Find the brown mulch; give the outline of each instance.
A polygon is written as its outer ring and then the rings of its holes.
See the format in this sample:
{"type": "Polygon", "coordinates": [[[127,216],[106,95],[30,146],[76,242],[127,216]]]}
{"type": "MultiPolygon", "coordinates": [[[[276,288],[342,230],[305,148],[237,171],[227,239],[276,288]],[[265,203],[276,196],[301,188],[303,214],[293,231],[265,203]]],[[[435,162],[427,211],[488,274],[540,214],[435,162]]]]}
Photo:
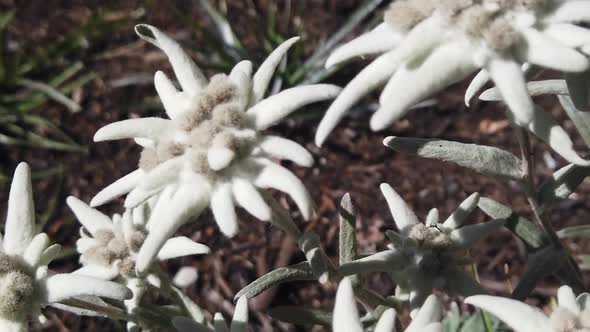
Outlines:
{"type": "MultiPolygon", "coordinates": [[[[443,219],[472,191],[499,200],[526,216],[531,217],[525,198],[514,185],[493,180],[456,166],[395,153],[382,145],[383,138],[390,135],[418,137],[432,137],[497,146],[516,152],[518,148],[500,104],[476,103],[469,109],[464,106],[462,95],[466,85],[460,84],[439,95],[438,106],[414,111],[383,133],[372,133],[368,127],[368,106],[344,120],[320,150],[312,142],[319,117],[328,104],[319,105],[307,111],[319,115],[311,119],[295,118],[271,130],[301,143],[314,154],[316,165],[308,170],[289,165],[305,183],[317,205],[317,216],[307,223],[300,222],[300,228],[318,233],[324,242],[328,254],[337,261],[338,236],[336,208],[341,197],[349,191],[357,208],[359,246],[364,253],[383,249],[386,243],[383,231],[395,227],[378,187],[383,181],[391,184],[423,218],[432,207],[438,207],[443,219]]],[[[201,36],[177,16],[179,11],[194,19],[194,26],[207,23],[193,1],[32,1],[28,2],[1,0],[0,6],[17,8],[17,19],[10,30],[12,37],[38,43],[47,42],[80,26],[99,8],[108,8],[114,13],[125,15],[140,7],[146,8],[145,17],[130,20],[127,27],[89,46],[81,55],[86,68],[97,73],[98,78],[78,92],[84,110],[75,115],[57,105],[49,104],[35,112],[50,119],[78,142],[89,147],[89,154],[73,154],[0,146],[0,167],[10,173],[20,161],[27,161],[35,171],[62,165],[65,174],[35,182],[35,201],[39,213],[45,212],[52,197],[57,197],[59,205],[44,229],[54,241],[68,247],[74,245],[78,230],[77,222],[63,202],[69,194],[87,201],[99,190],[136,168],[139,150],[131,141],[92,143],[92,135],[103,125],[126,118],[162,115],[161,111],[144,105],[156,94],[151,84],[113,88],[110,82],[139,73],[153,73],[157,69],[170,69],[163,56],[153,47],[137,40],[132,28],[135,23],[147,22],[197,45],[206,45],[201,36]]],[[[185,258],[166,263],[163,267],[173,275],[182,266],[196,266],[199,271],[199,280],[185,291],[208,312],[220,312],[229,317],[232,311],[234,294],[248,283],[274,268],[304,260],[292,242],[279,231],[242,213],[240,234],[231,240],[221,236],[209,213],[205,213],[197,222],[183,227],[180,232],[211,247],[212,253],[206,256],[185,258]]],[[[506,231],[489,238],[471,253],[475,257],[482,282],[494,292],[505,294],[509,291],[509,280],[515,285],[527,259],[522,246],[506,231]]],[[[263,294],[252,302],[254,331],[271,326],[278,330],[295,330],[283,324],[273,323],[264,312],[269,307],[291,304],[331,310],[336,285],[320,286],[316,283],[294,283],[263,294]]],[[[305,17],[281,22],[283,31],[296,28],[298,19],[304,22],[304,42],[308,53],[340,24],[360,1],[306,1],[305,17]]],[[[244,43],[257,55],[264,53],[254,38],[256,17],[265,8],[265,1],[228,1],[228,13],[244,43]]],[[[550,211],[550,217],[556,228],[584,224],[590,216],[587,198],[590,187],[586,182],[574,197],[550,211]]],[[[49,324],[37,331],[103,331],[115,329],[111,322],[103,319],[85,319],[48,309],[49,324]]],[[[384,275],[374,275],[365,282],[384,295],[393,293],[394,286],[384,275]]],[[[545,177],[551,173],[541,156],[549,151],[545,145],[534,140],[538,172],[545,177]]],[[[544,303],[558,284],[550,278],[533,294],[534,300],[544,303]]],[[[573,127],[552,98],[542,101],[570,132],[573,127]]],[[[51,265],[57,271],[71,271],[78,266],[73,256],[51,265]]],[[[347,69],[331,80],[343,86],[355,71],[347,69]]],[[[106,213],[119,212],[122,205],[120,200],[100,209],[106,213]]],[[[6,212],[7,187],[0,194],[0,215],[6,212]]],[[[472,219],[473,223],[485,221],[483,214],[477,211],[472,219]]],[[[582,243],[572,243],[572,249],[580,250],[586,246],[582,243]]],[[[562,165],[566,164],[554,153],[549,152],[562,165]]],[[[584,145],[576,134],[578,147],[584,145]]],[[[295,7],[305,2],[293,1],[295,7]]],[[[283,198],[282,203],[293,205],[283,198]]]]}

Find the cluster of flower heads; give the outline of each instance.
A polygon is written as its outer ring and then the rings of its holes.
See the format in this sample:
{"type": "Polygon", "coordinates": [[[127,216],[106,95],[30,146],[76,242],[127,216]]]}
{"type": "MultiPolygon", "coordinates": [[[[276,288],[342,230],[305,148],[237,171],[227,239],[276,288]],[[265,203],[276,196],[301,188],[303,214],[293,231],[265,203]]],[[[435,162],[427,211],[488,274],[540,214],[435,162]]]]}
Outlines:
{"type": "Polygon", "coordinates": [[[548,317],[539,309],[519,301],[502,297],[498,297],[486,295],[477,295],[466,298],[465,302],[490,312],[503,321],[512,328],[519,332],[586,332],[590,331],[590,294],[584,293],[576,297],[572,289],[568,286],[563,286],[558,289],[557,298],[558,304],[549,317],[548,317]]]}
{"type": "MultiPolygon", "coordinates": [[[[293,200],[306,220],[312,215],[313,206],[306,188],[294,174],[272,160],[281,158],[306,167],[313,165],[313,157],[304,147],[290,140],[275,136],[263,135],[262,131],[307,104],[334,98],[341,90],[336,86],[324,84],[304,86],[288,89],[265,99],[265,93],[275,70],[297,38],[286,41],[273,52],[254,74],[251,61],[243,61],[237,64],[229,74],[218,74],[208,80],[180,45],[156,28],[148,25],[138,25],[135,30],[140,37],[160,48],[168,56],[182,90],[178,90],[165,74],[159,71],[155,74],[155,86],[170,119],[156,118],[131,119],[106,125],[95,134],[94,141],[100,141],[132,138],[143,147],[138,169],[117,181],[96,195],[90,206],[98,206],[127,193],[125,208],[134,208],[155,196],[164,196],[171,203],[151,216],[156,220],[140,251],[140,256],[154,257],[164,243],[183,223],[200,214],[209,205],[222,232],[231,237],[239,230],[234,205],[239,205],[260,220],[269,221],[272,216],[271,208],[261,193],[261,189],[271,188],[287,193],[293,200]]],[[[151,263],[147,261],[137,268],[142,271],[151,263]]]]}
{"type": "Polygon", "coordinates": [[[419,222],[418,218],[391,186],[382,183],[381,188],[399,232],[389,231],[385,234],[393,242],[389,249],[342,265],[339,272],[346,275],[368,272],[388,272],[398,285],[402,294],[408,294],[411,308],[416,311],[432,293],[433,289],[441,289],[451,294],[469,295],[485,293],[478,283],[464,271],[464,265],[469,264],[465,257],[465,251],[475,243],[503,226],[502,220],[464,226],[464,222],[477,205],[480,196],[476,193],[468,197],[443,223],[439,223],[439,218],[437,209],[430,210],[425,223],[419,222]]]}
{"type": "MultiPolygon", "coordinates": [[[[467,101],[492,78],[509,110],[508,115],[517,124],[540,136],[541,128],[553,120],[536,108],[526,87],[526,79],[521,66],[529,65],[558,70],[565,73],[576,73],[588,70],[590,63],[588,56],[590,30],[576,23],[589,21],[590,2],[586,1],[521,0],[450,0],[446,1],[426,0],[402,0],[393,2],[385,15],[385,20],[373,30],[353,40],[334,51],[326,64],[327,68],[364,55],[381,55],[357,75],[344,89],[328,110],[316,134],[316,144],[321,145],[349,109],[364,96],[381,86],[386,85],[380,97],[380,107],[371,120],[371,129],[382,130],[404,115],[415,105],[452,84],[462,80],[478,70],[482,71],[467,92],[467,101]]],[[[564,131],[552,124],[550,129],[565,142],[567,152],[558,151],[570,162],[582,164],[587,163],[574,153],[564,131]]]]}
{"type": "Polygon", "coordinates": [[[10,191],[4,238],[0,234],[0,330],[14,332],[28,331],[28,322],[31,318],[41,322],[47,321],[40,310],[48,305],[68,309],[59,302],[82,296],[103,297],[118,300],[123,300],[132,297],[129,289],[120,284],[91,277],[71,273],[67,274],[57,274],[48,270],[48,264],[60,254],[61,245],[56,244],[50,245],[50,240],[46,233],[38,233],[35,223],[35,213],[30,178],[30,171],[27,164],[21,163],[16,169],[10,191]]]}

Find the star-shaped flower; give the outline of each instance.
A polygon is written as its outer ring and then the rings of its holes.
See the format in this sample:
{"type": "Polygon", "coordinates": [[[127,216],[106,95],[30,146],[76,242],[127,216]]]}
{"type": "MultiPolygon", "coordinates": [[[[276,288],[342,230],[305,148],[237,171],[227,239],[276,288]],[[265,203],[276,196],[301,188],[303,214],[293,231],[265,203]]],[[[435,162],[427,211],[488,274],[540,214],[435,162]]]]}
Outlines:
{"type": "Polygon", "coordinates": [[[131,295],[129,289],[119,284],[90,277],[73,274],[51,274],[47,266],[59,253],[61,247],[57,244],[49,245],[50,240],[46,233],[37,233],[35,222],[35,212],[31,186],[29,166],[25,163],[20,163],[16,169],[10,191],[4,239],[0,234],[0,331],[8,331],[15,332],[28,331],[28,318],[34,318],[40,321],[45,321],[45,317],[41,313],[41,309],[48,305],[57,304],[62,301],[79,296],[97,296],[120,300],[128,299],[131,295]]]}
{"type": "MultiPolygon", "coordinates": [[[[352,284],[349,278],[344,278],[339,285],[336,296],[336,300],[333,317],[333,331],[338,332],[361,332],[365,331],[360,320],[353,289],[352,284]]],[[[430,295],[416,314],[410,324],[404,331],[407,332],[443,332],[443,326],[440,322],[442,315],[442,306],[436,295],[430,295]]],[[[396,317],[395,309],[388,309],[383,313],[373,331],[376,332],[390,332],[395,331],[396,317]]]]}
{"type": "Polygon", "coordinates": [[[413,310],[419,308],[434,288],[441,289],[453,294],[467,296],[485,292],[473,278],[463,271],[463,265],[468,262],[464,259],[465,251],[475,243],[503,226],[504,221],[494,221],[481,224],[463,226],[464,222],[477,205],[480,196],[476,193],[471,195],[448,217],[444,223],[439,223],[438,211],[434,208],[429,214],[425,223],[420,223],[417,217],[400,196],[387,184],[382,184],[381,189],[386,200],[399,232],[387,231],[386,234],[392,242],[389,250],[379,252],[364,258],[342,265],[339,270],[339,274],[348,275],[376,271],[389,273],[393,279],[404,292],[409,292],[410,298],[410,304],[413,310]]]}
{"type": "Polygon", "coordinates": [[[316,135],[316,144],[321,145],[348,110],[363,97],[380,86],[385,85],[380,100],[380,108],[372,117],[370,125],[373,130],[383,130],[394,121],[405,115],[412,106],[454,83],[464,79],[479,69],[485,70],[481,77],[491,77],[510,109],[509,115],[517,125],[524,127],[536,125],[535,108],[525,86],[525,80],[521,67],[524,63],[565,72],[581,72],[587,70],[590,64],[586,53],[590,30],[574,23],[589,20],[590,2],[580,0],[569,1],[547,0],[400,0],[394,2],[386,13],[384,22],[371,31],[338,48],[326,62],[327,67],[364,55],[381,54],[350,82],[331,106],[322,120],[316,135]]]}
{"type": "Polygon", "coordinates": [[[487,311],[497,317],[518,332],[586,332],[590,331],[590,296],[587,292],[576,297],[572,289],[568,286],[563,286],[559,288],[557,296],[558,306],[548,318],[540,309],[522,302],[508,298],[485,295],[477,295],[466,298],[465,302],[487,311]]]}
{"type": "MultiPolygon", "coordinates": [[[[76,243],[76,247],[80,255],[80,263],[84,266],[75,273],[82,275],[94,276],[101,279],[110,280],[120,277],[126,280],[136,278],[135,268],[137,261],[152,261],[154,257],[140,257],[139,252],[151,228],[147,221],[148,217],[151,212],[150,204],[146,203],[132,210],[128,210],[122,215],[114,215],[112,219],[97,210],[92,208],[82,201],[74,197],[68,197],[67,204],[83,226],[80,230],[81,237],[76,243]]],[[[166,241],[156,256],[157,262],[185,256],[210,253],[210,249],[204,245],[193,241],[186,237],[174,237],[166,241]]],[[[157,207],[157,203],[153,204],[157,207]]]]}
{"type": "MultiPolygon", "coordinates": [[[[271,159],[288,159],[301,166],[309,166],[314,162],[311,154],[297,143],[280,137],[263,135],[261,131],[274,124],[296,110],[308,104],[334,98],[341,90],[336,86],[324,84],[295,87],[264,99],[264,95],[274,72],[288,50],[299,38],[292,38],[281,45],[265,60],[256,73],[252,76],[252,62],[244,61],[236,65],[229,75],[219,74],[208,80],[192,60],[176,42],[154,27],[147,25],[137,25],[136,31],[140,37],[165,51],[183,91],[179,91],[163,72],[158,71],[155,76],[155,86],[170,119],[156,118],[131,119],[106,125],[95,134],[94,141],[100,141],[132,138],[144,148],[139,163],[139,169],[120,179],[96,195],[90,205],[97,206],[128,193],[125,203],[126,208],[134,208],[151,197],[167,190],[166,197],[170,202],[164,212],[151,215],[156,221],[141,250],[153,256],[182,223],[198,215],[209,205],[222,232],[229,236],[235,235],[238,229],[234,205],[238,204],[260,220],[267,221],[271,219],[271,209],[258,190],[272,188],[286,193],[293,199],[305,219],[309,218],[313,209],[307,190],[295,175],[271,159]]],[[[145,269],[146,265],[138,265],[138,271],[145,269]]]]}

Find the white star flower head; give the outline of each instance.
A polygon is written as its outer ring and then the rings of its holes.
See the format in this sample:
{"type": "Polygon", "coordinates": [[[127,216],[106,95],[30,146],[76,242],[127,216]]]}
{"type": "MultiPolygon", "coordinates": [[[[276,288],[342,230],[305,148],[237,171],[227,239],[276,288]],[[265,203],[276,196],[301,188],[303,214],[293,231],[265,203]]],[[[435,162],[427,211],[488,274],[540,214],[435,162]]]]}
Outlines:
{"type": "Polygon", "coordinates": [[[313,209],[309,195],[304,185],[294,174],[270,159],[286,159],[302,166],[310,166],[313,162],[312,156],[305,148],[290,140],[275,136],[265,136],[261,132],[296,110],[308,104],[334,98],[341,90],[336,86],[324,84],[295,87],[264,99],[271,77],[288,50],[299,38],[293,38],[285,42],[272,52],[253,76],[251,62],[243,61],[236,65],[229,75],[219,74],[207,80],[193,61],[175,41],[154,27],[147,25],[137,25],[136,31],[140,37],[160,48],[168,57],[183,91],[178,91],[165,74],[159,71],[155,76],[155,87],[170,119],[156,118],[134,119],[113,123],[102,128],[95,134],[94,141],[100,141],[132,138],[144,148],[139,163],[139,169],[120,179],[96,195],[90,205],[97,206],[128,193],[124,206],[132,208],[168,188],[169,211],[158,216],[159,220],[146,240],[146,249],[156,253],[164,241],[183,223],[209,206],[222,232],[229,236],[235,235],[238,229],[234,204],[239,205],[260,220],[267,221],[271,219],[271,210],[258,189],[270,188],[285,192],[293,199],[305,219],[309,219],[313,209]]]}
{"type": "Polygon", "coordinates": [[[47,266],[59,253],[61,247],[56,244],[49,246],[50,238],[44,233],[37,233],[35,222],[35,213],[32,192],[29,166],[25,163],[20,163],[16,169],[10,191],[4,239],[0,234],[0,331],[8,331],[19,332],[28,330],[27,323],[30,317],[43,321],[42,308],[77,296],[97,296],[120,300],[128,299],[131,295],[130,291],[125,287],[119,284],[90,277],[73,274],[50,274],[47,266]]]}
{"type": "Polygon", "coordinates": [[[590,294],[584,293],[576,297],[572,289],[568,286],[563,286],[559,288],[557,296],[558,306],[548,318],[540,309],[522,302],[508,298],[485,295],[479,295],[468,297],[465,302],[487,311],[497,317],[517,332],[586,332],[590,331],[590,294]]]}
{"type": "MultiPolygon", "coordinates": [[[[83,226],[80,230],[81,237],[75,244],[80,255],[80,263],[84,266],[75,272],[76,274],[94,276],[101,279],[110,280],[120,277],[127,279],[136,277],[135,268],[137,260],[148,261],[153,261],[154,257],[139,257],[140,250],[151,227],[147,222],[150,211],[150,204],[145,203],[134,209],[128,210],[122,215],[114,215],[112,219],[78,199],[74,197],[68,197],[67,204],[83,226]]],[[[155,258],[158,262],[185,256],[201,254],[207,254],[211,251],[207,246],[193,241],[186,237],[174,237],[166,241],[155,258]]]]}
{"type": "Polygon", "coordinates": [[[338,272],[347,275],[369,272],[387,272],[403,291],[409,292],[411,308],[415,311],[432,292],[434,288],[441,289],[451,294],[467,296],[485,292],[473,278],[463,271],[463,267],[467,262],[464,258],[465,251],[475,243],[502,227],[505,222],[501,220],[464,226],[464,222],[477,205],[480,197],[477,193],[470,195],[443,223],[439,223],[438,210],[434,209],[429,213],[425,223],[420,223],[417,217],[400,196],[388,184],[382,184],[381,188],[399,232],[387,231],[386,234],[392,242],[389,249],[343,265],[338,272]]]}
{"type": "MultiPolygon", "coordinates": [[[[349,278],[344,278],[339,284],[336,296],[336,301],[333,316],[333,331],[338,332],[361,332],[365,331],[360,320],[353,289],[352,284],[349,278]]],[[[412,321],[404,331],[407,332],[443,332],[443,326],[440,322],[442,315],[442,305],[435,295],[430,295],[426,300],[423,305],[414,317],[412,321]]],[[[395,331],[396,313],[395,309],[387,309],[381,316],[376,326],[372,331],[377,332],[390,332],[395,331]]]]}
{"type": "Polygon", "coordinates": [[[178,332],[244,332],[248,331],[248,301],[246,296],[243,296],[238,299],[231,324],[229,329],[223,317],[220,313],[216,313],[214,317],[213,330],[207,326],[184,317],[177,317],[173,319],[173,324],[178,332]]]}
{"type": "Polygon", "coordinates": [[[590,2],[579,0],[572,1],[550,0],[446,0],[401,0],[393,2],[385,17],[385,21],[373,30],[338,48],[326,62],[327,67],[364,55],[381,54],[348,84],[331,106],[322,120],[316,134],[316,144],[321,145],[348,110],[364,96],[385,84],[380,100],[380,109],[373,115],[370,123],[373,130],[383,130],[394,121],[405,115],[410,108],[435,93],[481,69],[494,81],[510,110],[509,114],[517,125],[525,127],[535,123],[534,105],[527,92],[521,66],[526,63],[566,72],[583,72],[590,64],[586,54],[580,48],[588,43],[590,30],[574,23],[590,21],[590,2]]]}

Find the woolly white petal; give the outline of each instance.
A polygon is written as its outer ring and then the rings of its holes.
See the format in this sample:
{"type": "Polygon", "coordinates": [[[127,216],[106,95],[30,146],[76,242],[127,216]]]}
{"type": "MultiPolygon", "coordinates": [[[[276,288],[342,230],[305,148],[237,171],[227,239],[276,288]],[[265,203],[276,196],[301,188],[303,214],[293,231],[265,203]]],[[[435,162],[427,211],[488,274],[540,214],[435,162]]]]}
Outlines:
{"type": "Polygon", "coordinates": [[[333,317],[333,331],[363,332],[362,324],[361,324],[354,294],[351,280],[348,278],[344,278],[340,283],[337,290],[333,317]]]}
{"type": "Polygon", "coordinates": [[[289,50],[301,37],[293,37],[284,42],[271,53],[261,65],[255,74],[252,81],[252,94],[250,98],[250,105],[254,105],[263,99],[269,84],[277,68],[289,50]]]}
{"type": "MultiPolygon", "coordinates": [[[[548,94],[559,95],[569,95],[569,91],[565,80],[544,80],[542,81],[537,81],[527,82],[526,87],[528,92],[531,97],[548,94]]],[[[486,101],[501,101],[502,99],[500,92],[497,88],[490,88],[482,93],[480,96],[480,99],[486,101]]]]}
{"type": "Polygon", "coordinates": [[[532,121],[534,112],[534,105],[530,97],[526,88],[526,83],[520,65],[510,59],[496,58],[492,58],[487,66],[487,70],[490,74],[494,82],[498,88],[504,100],[514,115],[516,123],[521,126],[525,126],[532,121]]]}
{"type": "Polygon", "coordinates": [[[471,212],[477,207],[480,197],[479,193],[473,193],[461,203],[457,209],[445,220],[443,226],[448,229],[456,229],[462,226],[464,222],[471,212]]]}
{"type": "Polygon", "coordinates": [[[266,129],[289,115],[296,110],[309,104],[318,102],[334,98],[340,93],[341,88],[334,85],[326,84],[316,84],[296,87],[288,89],[267,98],[255,105],[247,111],[248,116],[253,120],[256,129],[261,130],[266,129]]]}
{"type": "Polygon", "coordinates": [[[381,23],[371,31],[356,38],[341,46],[334,51],[326,61],[325,67],[329,68],[354,58],[368,55],[377,54],[391,50],[402,40],[402,36],[400,33],[393,30],[388,23],[381,23]]]}
{"type": "Polygon", "coordinates": [[[237,89],[236,95],[237,97],[237,102],[240,106],[240,109],[245,109],[249,103],[251,92],[252,82],[251,78],[252,74],[253,66],[252,62],[246,60],[240,62],[234,67],[229,75],[229,79],[236,85],[237,89]]]}
{"type": "Polygon", "coordinates": [[[396,313],[395,309],[390,308],[385,311],[381,316],[375,328],[374,332],[396,332],[395,321],[396,323],[396,313]]]}
{"type": "Polygon", "coordinates": [[[511,299],[485,295],[477,295],[466,298],[464,302],[480,308],[489,312],[501,320],[512,328],[522,332],[552,332],[551,324],[548,318],[544,315],[542,311],[536,308],[519,301],[511,299]]]}
{"type": "Polygon", "coordinates": [[[236,202],[247,211],[254,216],[263,221],[268,221],[271,217],[271,210],[270,208],[253,184],[246,180],[237,178],[232,181],[232,191],[236,202]]]}
{"type": "Polygon", "coordinates": [[[207,85],[207,80],[201,71],[191,58],[182,48],[178,43],[155,27],[145,24],[140,24],[135,26],[135,30],[139,37],[159,48],[166,54],[173,68],[175,74],[183,90],[194,96],[200,90],[207,85]],[[151,32],[151,35],[145,34],[151,32]]]}
{"type": "Polygon", "coordinates": [[[183,161],[182,157],[176,157],[160,164],[155,168],[146,174],[136,188],[131,191],[127,196],[125,202],[125,208],[133,208],[144,202],[155,194],[160,191],[166,186],[176,183],[183,167],[183,161]]]}
{"type": "Polygon", "coordinates": [[[413,28],[403,39],[397,48],[393,51],[396,55],[397,61],[402,61],[411,62],[425,57],[445,39],[440,33],[444,33],[446,24],[440,15],[434,15],[427,19],[426,19],[413,28]]]}
{"type": "Polygon", "coordinates": [[[2,318],[0,318],[0,331],[11,332],[28,332],[29,330],[27,321],[13,321],[2,318]]]}
{"type": "Polygon", "coordinates": [[[573,24],[567,23],[557,23],[549,25],[544,31],[542,32],[567,46],[577,48],[586,45],[590,45],[590,29],[584,28],[573,24]]]}
{"type": "Polygon", "coordinates": [[[376,131],[385,129],[390,124],[404,115],[412,106],[452,84],[463,79],[473,72],[476,68],[469,53],[464,51],[466,46],[462,43],[452,43],[438,48],[421,64],[417,68],[413,68],[411,64],[401,67],[394,75],[387,84],[381,95],[380,102],[380,109],[371,117],[371,128],[376,131]]]}
{"type": "Polygon", "coordinates": [[[290,171],[279,165],[270,162],[260,173],[256,178],[254,183],[257,187],[266,188],[272,188],[287,193],[296,204],[298,208],[301,212],[304,219],[308,220],[311,216],[313,212],[313,204],[307,190],[301,180],[290,171]]]}
{"type": "Polygon", "coordinates": [[[289,160],[303,167],[311,167],[314,161],[313,157],[309,151],[299,144],[291,140],[276,136],[265,136],[259,144],[259,146],[263,152],[274,158],[285,160],[289,160]]]}
{"type": "Polygon", "coordinates": [[[145,171],[138,169],[124,176],[102,190],[94,196],[90,203],[90,207],[96,207],[102,205],[111,201],[116,198],[126,194],[130,192],[134,188],[138,185],[141,180],[145,175],[145,171]]]}
{"type": "Polygon", "coordinates": [[[211,169],[215,171],[219,171],[227,167],[231,163],[235,156],[235,152],[229,148],[223,147],[210,147],[207,152],[207,157],[208,163],[211,169]]]}
{"type": "Polygon", "coordinates": [[[97,210],[92,208],[84,202],[73,196],[69,196],[66,200],[67,204],[75,215],[79,222],[88,230],[90,234],[94,235],[98,230],[103,229],[112,230],[113,228],[112,220],[107,216],[97,210]]]}
{"type": "Polygon", "coordinates": [[[469,85],[466,91],[464,99],[465,105],[469,107],[472,99],[490,80],[490,76],[486,70],[482,69],[473,79],[469,85]]]}
{"type": "Polygon", "coordinates": [[[231,184],[225,183],[221,185],[213,192],[210,204],[215,220],[223,234],[229,237],[232,237],[236,235],[238,230],[238,223],[232,195],[231,184]]]}
{"type": "Polygon", "coordinates": [[[44,250],[38,262],[38,266],[45,266],[47,265],[56,258],[58,257],[61,251],[61,245],[57,244],[53,244],[44,250]]]}
{"type": "Polygon", "coordinates": [[[450,233],[449,237],[453,244],[454,248],[459,249],[465,249],[471,246],[476,242],[491,234],[495,231],[500,228],[505,224],[505,220],[494,220],[479,224],[464,226],[455,230],[450,233]]]}
{"type": "Polygon", "coordinates": [[[5,253],[9,255],[21,255],[34,237],[36,233],[35,220],[35,211],[33,199],[30,170],[28,164],[22,162],[16,168],[12,182],[9,195],[7,217],[5,227],[5,235],[3,244],[5,253]]]}
{"type": "Polygon", "coordinates": [[[214,326],[215,332],[229,332],[229,328],[228,328],[223,316],[221,313],[216,313],[214,316],[214,326]]]}
{"type": "Polygon", "coordinates": [[[91,248],[97,245],[97,241],[93,238],[86,238],[82,237],[84,238],[79,238],[76,242],[76,248],[78,252],[83,253],[85,252],[91,248]]]}
{"type": "Polygon", "coordinates": [[[590,294],[585,292],[585,293],[580,294],[576,299],[576,301],[581,311],[583,311],[587,309],[590,309],[590,294]]]}
{"type": "Polygon", "coordinates": [[[154,78],[154,85],[166,112],[170,119],[175,119],[182,113],[186,110],[186,101],[185,97],[183,93],[178,91],[174,85],[170,80],[165,73],[161,71],[157,71],[154,78]]]}
{"type": "Polygon", "coordinates": [[[315,137],[315,142],[317,146],[321,146],[327,137],[346,114],[352,106],[356,104],[360,99],[386,82],[396,70],[399,64],[395,60],[395,53],[392,51],[379,57],[366,67],[353,79],[348,84],[334,101],[326,112],[319,125],[315,137]]]}
{"type": "MultiPolygon", "coordinates": [[[[562,127],[558,125],[549,113],[535,107],[533,121],[524,127],[551,146],[551,148],[559,154],[565,159],[571,163],[582,166],[586,166],[590,165],[590,161],[582,159],[575,151],[573,147],[573,143],[568,134],[562,127]]],[[[512,116],[509,112],[508,116],[512,116]]]]}
{"type": "Polygon", "coordinates": [[[204,191],[203,188],[195,188],[195,183],[187,183],[179,188],[166,204],[158,204],[158,207],[154,212],[150,218],[149,223],[151,227],[150,231],[138,254],[136,262],[136,269],[139,274],[146,272],[154,259],[165,243],[176,231],[180,226],[187,222],[192,218],[197,217],[207,205],[208,192],[204,191]]]}
{"type": "Polygon", "coordinates": [[[122,300],[131,298],[132,294],[130,290],[126,287],[117,283],[105,281],[90,277],[69,273],[71,274],[58,274],[48,277],[45,282],[45,287],[46,295],[45,304],[59,302],[73,297],[85,295],[91,295],[118,300],[122,300]]]}
{"type": "Polygon", "coordinates": [[[522,29],[522,34],[527,42],[517,49],[518,54],[524,61],[547,68],[554,69],[566,72],[581,72],[587,70],[590,64],[589,61],[585,56],[574,49],[569,47],[550,37],[541,33],[534,29],[522,29]]]}
{"type": "Polygon", "coordinates": [[[424,332],[442,332],[444,331],[444,327],[442,323],[433,323],[428,325],[421,331],[424,332]]]}
{"type": "Polygon", "coordinates": [[[94,136],[94,142],[132,138],[139,138],[158,139],[163,133],[167,132],[171,129],[172,123],[170,120],[154,117],[146,117],[148,118],[129,119],[108,124],[97,131],[94,136]]]}
{"type": "Polygon", "coordinates": [[[438,322],[442,317],[442,306],[438,298],[434,295],[430,295],[419,310],[417,314],[412,321],[410,325],[406,328],[405,332],[422,332],[424,327],[425,327],[432,323],[438,322]]]}
{"type": "Polygon", "coordinates": [[[576,300],[576,297],[571,287],[567,286],[562,286],[558,289],[557,298],[559,307],[565,308],[576,315],[576,316],[580,314],[580,308],[576,300]]]}
{"type": "Polygon", "coordinates": [[[416,215],[403,199],[390,185],[386,183],[382,183],[380,186],[382,193],[386,200],[392,216],[398,229],[403,232],[407,228],[420,222],[419,221],[416,215]]]}
{"type": "Polygon", "coordinates": [[[40,260],[44,251],[48,246],[50,240],[46,233],[40,233],[33,238],[28,246],[25,251],[23,256],[25,262],[31,266],[36,267],[40,260]]]}
{"type": "Polygon", "coordinates": [[[375,253],[369,256],[346,263],[340,266],[338,272],[342,275],[350,275],[368,272],[389,272],[396,266],[403,263],[404,255],[395,249],[391,249],[375,253]]]}
{"type": "Polygon", "coordinates": [[[230,329],[230,332],[246,332],[248,325],[248,300],[246,296],[243,296],[238,299],[235,309],[230,329]]]}
{"type": "Polygon", "coordinates": [[[566,1],[561,3],[558,8],[554,10],[552,14],[548,19],[548,21],[553,22],[590,22],[590,2],[583,0],[579,0],[577,1],[566,1]]]}
{"type": "Polygon", "coordinates": [[[119,272],[118,268],[115,266],[106,266],[90,264],[82,267],[77,270],[73,272],[74,274],[84,276],[101,279],[102,280],[111,280],[118,276],[119,272]]]}
{"type": "Polygon", "coordinates": [[[170,239],[165,242],[162,248],[157,255],[158,260],[162,261],[179,257],[185,256],[206,254],[210,253],[210,249],[206,246],[202,244],[193,241],[186,237],[176,237],[170,239]]]}

